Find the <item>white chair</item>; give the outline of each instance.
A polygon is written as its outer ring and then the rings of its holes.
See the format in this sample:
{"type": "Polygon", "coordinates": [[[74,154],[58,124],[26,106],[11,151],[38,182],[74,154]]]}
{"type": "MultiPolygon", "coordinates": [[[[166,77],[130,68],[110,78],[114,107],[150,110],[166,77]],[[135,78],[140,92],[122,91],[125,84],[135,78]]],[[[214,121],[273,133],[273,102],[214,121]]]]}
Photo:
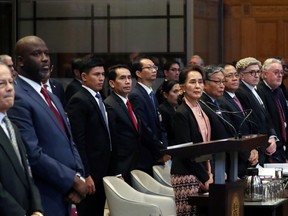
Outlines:
{"type": "Polygon", "coordinates": [[[145,194],[137,191],[122,180],[116,177],[112,176],[108,176],[103,178],[104,187],[110,213],[111,216],[127,216],[131,215],[144,216],[176,216],[176,208],[174,200],[170,197],[157,196],[145,194]]]}
{"type": "Polygon", "coordinates": [[[131,173],[131,178],[132,186],[137,190],[144,193],[148,194],[165,196],[172,197],[174,200],[174,193],[173,188],[166,186],[162,184],[157,181],[152,177],[148,174],[142,171],[138,170],[133,170],[129,173],[131,173]]]}
{"type": "Polygon", "coordinates": [[[172,187],[171,182],[171,178],[170,173],[171,167],[168,165],[154,165],[153,168],[153,176],[156,180],[162,184],[167,186],[172,187]]]}

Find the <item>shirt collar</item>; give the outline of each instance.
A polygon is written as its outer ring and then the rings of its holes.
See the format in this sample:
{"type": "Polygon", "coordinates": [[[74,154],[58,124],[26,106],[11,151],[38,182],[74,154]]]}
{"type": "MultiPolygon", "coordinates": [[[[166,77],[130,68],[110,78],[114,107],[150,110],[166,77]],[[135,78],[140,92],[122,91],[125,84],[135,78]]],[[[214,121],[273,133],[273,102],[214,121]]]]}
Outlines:
{"type": "Polygon", "coordinates": [[[140,82],[137,83],[140,85],[144,88],[148,95],[150,95],[150,94],[153,90],[153,89],[148,87],[140,82]]]}

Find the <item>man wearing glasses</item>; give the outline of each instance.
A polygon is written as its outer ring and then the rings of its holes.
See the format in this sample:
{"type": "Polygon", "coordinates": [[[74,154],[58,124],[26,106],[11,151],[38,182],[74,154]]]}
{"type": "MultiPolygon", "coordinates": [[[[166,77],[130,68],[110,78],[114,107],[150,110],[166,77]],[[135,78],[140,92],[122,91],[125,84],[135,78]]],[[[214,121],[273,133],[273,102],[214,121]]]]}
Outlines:
{"type": "Polygon", "coordinates": [[[270,115],[279,141],[277,143],[277,151],[268,159],[272,162],[287,162],[287,153],[286,149],[287,141],[287,124],[286,124],[288,116],[288,111],[285,98],[280,86],[281,85],[284,73],[282,64],[280,60],[275,58],[269,58],[263,63],[262,70],[262,80],[258,85],[259,94],[262,99],[264,104],[267,111],[270,115]]]}
{"type": "Polygon", "coordinates": [[[163,67],[165,78],[164,80],[159,87],[156,92],[156,97],[158,101],[159,105],[160,104],[164,101],[164,98],[162,90],[163,83],[166,81],[173,80],[179,80],[180,68],[180,63],[174,60],[173,61],[169,61],[166,63],[165,63],[163,67]]]}
{"type": "Polygon", "coordinates": [[[276,142],[278,139],[270,116],[266,109],[264,104],[257,91],[257,86],[260,80],[260,74],[261,62],[256,59],[252,57],[248,57],[240,60],[236,63],[236,68],[240,76],[241,81],[239,87],[236,91],[236,96],[240,101],[244,109],[252,109],[251,119],[251,123],[255,126],[257,133],[262,134],[267,134],[269,138],[268,137],[267,148],[263,150],[268,158],[275,152],[276,146],[276,142]]]}
{"type": "MultiPolygon", "coordinates": [[[[225,82],[225,89],[223,97],[219,98],[219,102],[221,107],[226,111],[228,116],[231,121],[230,123],[234,126],[239,136],[244,135],[255,134],[254,124],[250,123],[249,114],[250,110],[244,110],[242,105],[235,93],[239,86],[239,74],[236,70],[234,66],[230,64],[224,64],[220,66],[224,68],[225,82]]],[[[264,161],[264,154],[260,151],[256,149],[249,150],[245,150],[238,153],[238,177],[242,178],[246,175],[246,171],[248,167],[255,167],[258,163],[258,161],[261,165],[264,161]]]]}
{"type": "Polygon", "coordinates": [[[213,65],[209,65],[204,67],[203,71],[204,77],[204,89],[203,93],[201,97],[201,101],[212,110],[216,114],[213,119],[217,122],[213,128],[213,120],[210,127],[214,130],[217,130],[221,128],[222,132],[216,133],[212,133],[211,139],[220,139],[224,138],[233,137],[237,133],[233,126],[228,122],[231,122],[227,114],[223,113],[219,103],[218,99],[223,96],[225,79],[223,68],[213,65]],[[215,138],[214,135],[212,135],[215,134],[215,138]]]}
{"type": "Polygon", "coordinates": [[[134,108],[135,113],[139,115],[142,127],[142,137],[140,149],[141,154],[137,168],[152,175],[152,166],[159,163],[163,164],[171,158],[169,155],[163,155],[160,150],[167,148],[167,140],[165,131],[162,129],[160,124],[161,120],[161,116],[158,109],[158,103],[152,88],[153,82],[156,80],[158,67],[154,64],[152,60],[146,57],[140,57],[133,62],[132,68],[135,73],[137,81],[137,84],[128,96],[133,108],[134,108]]]}

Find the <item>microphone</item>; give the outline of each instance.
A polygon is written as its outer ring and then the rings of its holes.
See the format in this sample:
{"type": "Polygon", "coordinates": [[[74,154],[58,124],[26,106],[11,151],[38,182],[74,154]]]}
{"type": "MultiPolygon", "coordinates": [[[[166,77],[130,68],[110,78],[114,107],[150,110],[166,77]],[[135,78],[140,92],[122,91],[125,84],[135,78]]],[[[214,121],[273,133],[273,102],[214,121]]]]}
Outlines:
{"type": "MultiPolygon", "coordinates": [[[[236,132],[237,135],[234,137],[241,138],[242,138],[242,133],[241,135],[240,131],[243,125],[246,121],[251,123],[256,126],[258,125],[254,122],[248,119],[252,113],[253,111],[253,109],[246,109],[242,111],[233,111],[223,110],[220,106],[220,110],[217,110],[216,112],[212,109],[216,114],[220,113],[237,114],[241,114],[241,116],[237,115],[234,115],[237,117],[242,119],[241,123],[240,124],[238,129],[238,133],[236,132]],[[243,115],[245,116],[244,118],[242,117],[243,115]]],[[[227,123],[228,121],[226,119],[221,116],[220,118],[227,123]]],[[[215,107],[216,107],[215,104],[214,104],[210,102],[206,102],[209,104],[215,107]]],[[[234,125],[233,127],[235,128],[234,125]]],[[[210,106],[209,108],[211,108],[210,106]]]]}
{"type": "Polygon", "coordinates": [[[204,105],[211,111],[216,114],[219,118],[232,128],[234,133],[234,137],[235,139],[239,139],[238,133],[237,132],[234,126],[221,115],[221,110],[216,110],[218,111],[213,110],[207,103],[208,103],[216,107],[213,103],[208,102],[206,103],[202,100],[200,99],[199,101],[204,105]]]}

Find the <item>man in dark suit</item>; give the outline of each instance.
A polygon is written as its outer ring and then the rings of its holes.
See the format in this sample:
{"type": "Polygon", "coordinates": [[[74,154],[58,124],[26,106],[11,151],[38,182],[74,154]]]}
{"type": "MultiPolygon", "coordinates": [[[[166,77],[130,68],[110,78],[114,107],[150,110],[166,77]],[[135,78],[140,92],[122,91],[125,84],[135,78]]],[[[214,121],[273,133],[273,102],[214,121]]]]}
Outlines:
{"type": "MultiPolygon", "coordinates": [[[[223,65],[225,80],[225,90],[223,96],[219,98],[219,102],[220,106],[226,113],[229,117],[230,122],[235,128],[239,136],[246,135],[254,133],[252,125],[249,123],[249,119],[244,120],[246,116],[249,112],[244,111],[243,107],[241,103],[235,94],[235,92],[239,86],[239,75],[234,66],[229,64],[225,64],[227,65],[223,65]]],[[[240,178],[246,176],[246,171],[248,167],[255,167],[258,163],[263,164],[264,160],[264,156],[263,152],[259,149],[253,149],[249,150],[238,152],[238,175],[240,178]]]]}
{"type": "Polygon", "coordinates": [[[215,130],[226,131],[223,133],[224,132],[218,133],[212,133],[211,136],[211,140],[220,139],[231,137],[235,136],[236,132],[233,127],[229,123],[229,118],[226,114],[221,112],[221,107],[220,107],[218,99],[223,96],[224,90],[225,85],[224,87],[225,80],[223,68],[213,65],[209,65],[203,68],[204,76],[204,89],[203,93],[201,97],[201,101],[205,103],[208,107],[213,110],[217,117],[215,120],[217,119],[219,123],[219,126],[215,125],[215,128],[212,124],[211,127],[215,132],[215,130]],[[221,130],[219,129],[223,127],[221,130]]]}
{"type": "Polygon", "coordinates": [[[275,152],[276,148],[276,140],[278,140],[273,124],[269,115],[262,100],[257,92],[256,87],[259,82],[260,78],[260,73],[261,63],[256,59],[252,57],[248,57],[242,59],[237,62],[236,67],[238,73],[239,73],[241,81],[238,88],[235,93],[237,97],[240,101],[244,109],[252,109],[252,113],[250,119],[254,129],[255,133],[264,134],[268,135],[267,147],[264,151],[267,156],[271,156],[275,152]]]}
{"type": "Polygon", "coordinates": [[[27,36],[20,39],[16,44],[17,68],[19,75],[16,80],[15,90],[16,94],[14,107],[8,111],[8,116],[18,127],[27,150],[28,157],[36,184],[40,192],[45,216],[69,216],[71,208],[71,203],[79,203],[86,195],[87,188],[85,183],[80,176],[84,174],[82,163],[80,157],[73,141],[68,121],[62,106],[58,98],[54,95],[46,91],[40,82],[49,74],[50,64],[50,60],[48,48],[43,40],[36,36],[27,36]]]}
{"type": "Polygon", "coordinates": [[[111,93],[105,100],[107,111],[110,119],[111,125],[110,124],[113,149],[111,168],[111,174],[114,175],[122,174],[125,181],[130,184],[130,171],[136,168],[138,161],[140,150],[140,120],[137,116],[132,107],[127,97],[130,92],[132,88],[132,79],[131,74],[128,67],[121,65],[116,65],[109,68],[108,79],[109,84],[113,91],[111,93]]]}
{"type": "Polygon", "coordinates": [[[128,96],[135,111],[139,115],[141,123],[143,128],[141,136],[141,153],[137,168],[142,170],[152,175],[152,166],[160,163],[164,163],[170,159],[170,155],[163,155],[159,150],[167,148],[167,141],[165,131],[161,127],[160,122],[161,118],[160,114],[158,110],[158,103],[152,88],[152,85],[157,76],[157,71],[158,67],[148,58],[144,57],[140,57],[134,62],[132,66],[135,73],[136,74],[137,84],[128,96]]]}
{"type": "Polygon", "coordinates": [[[105,78],[105,73],[102,61],[89,54],[82,59],[82,64],[81,75],[83,83],[83,88],[74,94],[67,104],[66,109],[71,124],[72,132],[74,139],[85,167],[85,173],[86,183],[88,186],[88,195],[77,207],[78,216],[84,216],[88,215],[99,216],[103,216],[104,212],[105,198],[104,188],[102,178],[108,175],[108,171],[110,164],[110,159],[112,147],[109,126],[109,117],[106,112],[101,96],[99,92],[102,89],[105,78]]]}
{"type": "Polygon", "coordinates": [[[34,216],[38,215],[41,216],[43,211],[42,209],[40,195],[38,190],[34,184],[28,163],[27,164],[26,151],[21,139],[20,135],[15,125],[11,124],[12,128],[9,128],[9,121],[6,114],[7,110],[13,106],[14,102],[14,94],[13,79],[10,71],[8,67],[2,63],[0,63],[0,120],[1,124],[0,131],[0,215],[4,216],[17,215],[30,215],[34,216]]]}
{"type": "Polygon", "coordinates": [[[265,108],[269,114],[273,123],[273,125],[279,140],[277,143],[277,148],[276,153],[274,153],[270,159],[274,162],[287,162],[288,155],[283,146],[287,147],[287,128],[286,124],[288,117],[288,111],[285,97],[280,87],[284,73],[283,68],[280,59],[270,58],[263,63],[262,70],[262,81],[260,81],[257,87],[260,96],[263,101],[265,108]],[[283,159],[279,161],[280,157],[283,159]]]}
{"type": "Polygon", "coordinates": [[[76,58],[72,60],[71,67],[72,72],[74,77],[72,81],[67,85],[65,92],[66,98],[67,103],[73,95],[81,89],[82,89],[82,82],[80,72],[81,68],[81,64],[82,60],[81,58],[76,58]]]}
{"type": "Polygon", "coordinates": [[[64,88],[61,82],[55,79],[51,78],[51,74],[53,70],[53,66],[52,64],[50,71],[50,72],[46,78],[42,80],[42,83],[45,88],[49,91],[57,96],[61,102],[63,106],[64,108],[66,104],[66,99],[65,95],[64,88]]]}

